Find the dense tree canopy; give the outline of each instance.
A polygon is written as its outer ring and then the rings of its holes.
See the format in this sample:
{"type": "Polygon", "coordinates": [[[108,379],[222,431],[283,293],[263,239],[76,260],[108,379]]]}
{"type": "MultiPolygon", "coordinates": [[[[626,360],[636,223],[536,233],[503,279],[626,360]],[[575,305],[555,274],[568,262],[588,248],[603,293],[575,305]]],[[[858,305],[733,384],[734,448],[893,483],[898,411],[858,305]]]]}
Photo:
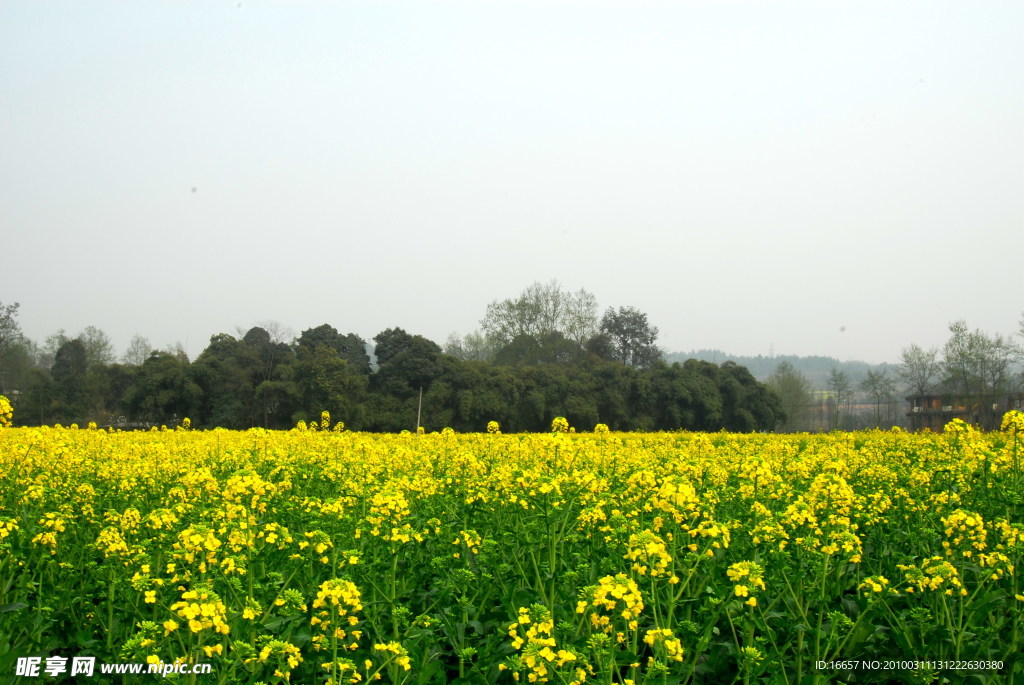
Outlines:
{"type": "MultiPolygon", "coordinates": [[[[17,378],[20,393],[15,419],[21,423],[88,422],[127,428],[177,424],[187,416],[194,427],[290,428],[300,421],[319,422],[322,410],[351,429],[379,431],[415,430],[418,418],[425,429],[483,430],[489,421],[498,421],[505,431],[546,431],[555,417],[564,416],[579,430],[591,430],[599,422],[618,430],[771,430],[784,415],[777,396],[755,380],[743,366],[694,361],[665,365],[654,343],[658,330],[648,324],[646,315],[630,307],[608,310],[598,329],[595,298],[584,291],[566,293],[555,282],[530,286],[519,298],[489,306],[483,333],[449,340],[444,349],[431,340],[394,326],[374,335],[373,366],[363,338],[325,323],[304,331],[289,342],[272,322],[232,334],[214,335],[193,362],[181,351],[156,351],[138,335],[118,364],[107,334],[91,326],[74,338],[60,330],[30,355],[34,361],[17,378]]],[[[0,307],[5,379],[14,378],[11,361],[19,350],[30,350],[16,325],[17,305],[0,307]]]]}
{"type": "MultiPolygon", "coordinates": [[[[481,324],[482,332],[450,336],[443,348],[427,338],[394,326],[379,332],[369,346],[361,336],[324,323],[295,334],[274,321],[264,322],[243,332],[217,334],[192,362],[180,348],[159,351],[137,334],[118,364],[109,336],[92,325],[73,335],[59,329],[39,346],[24,336],[18,323],[19,304],[0,304],[0,392],[13,398],[17,424],[87,423],[126,428],[176,424],[188,416],[195,427],[287,429],[302,421],[319,423],[322,411],[354,430],[392,431],[426,429],[482,430],[494,420],[506,431],[546,431],[555,417],[564,416],[581,431],[602,423],[619,430],[811,430],[888,425],[901,420],[896,380],[883,368],[855,381],[835,365],[823,383],[825,391],[812,392],[809,380],[785,359],[762,384],[744,366],[691,359],[667,363],[656,344],[658,329],[635,307],[608,308],[598,322],[596,299],[587,291],[567,292],[556,281],[532,284],[517,297],[491,303],[481,324]]],[[[949,341],[941,348],[904,347],[895,375],[909,394],[936,394],[981,427],[996,428],[1003,409],[1018,398],[1024,383],[1020,366],[1024,351],[1011,336],[990,335],[958,321],[951,324],[949,341]]]]}
{"type": "Polygon", "coordinates": [[[349,362],[353,371],[366,375],[371,373],[370,359],[366,352],[366,342],[356,334],[351,333],[342,335],[333,327],[328,324],[323,324],[315,328],[303,331],[297,341],[298,348],[305,347],[312,351],[319,346],[325,346],[336,351],[339,358],[349,362]]]}

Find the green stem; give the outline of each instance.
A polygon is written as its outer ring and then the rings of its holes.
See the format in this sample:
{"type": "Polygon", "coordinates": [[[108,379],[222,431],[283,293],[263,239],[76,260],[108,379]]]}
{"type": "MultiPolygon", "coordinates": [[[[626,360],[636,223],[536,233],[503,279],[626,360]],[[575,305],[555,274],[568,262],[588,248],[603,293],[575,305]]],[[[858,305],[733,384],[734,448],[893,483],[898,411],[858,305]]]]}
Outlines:
{"type": "Polygon", "coordinates": [[[332,653],[331,676],[331,683],[338,683],[338,675],[337,671],[338,665],[337,659],[338,649],[337,626],[337,605],[332,602],[331,613],[331,628],[332,634],[331,639],[332,653]]]}
{"type": "Polygon", "coordinates": [[[814,657],[815,661],[820,659],[821,628],[825,607],[825,580],[828,568],[828,562],[830,557],[826,556],[823,561],[822,566],[822,572],[820,578],[820,584],[819,603],[815,639],[815,653],[814,657]]]}
{"type": "Polygon", "coordinates": [[[114,612],[114,583],[113,570],[111,567],[108,574],[108,609],[107,632],[107,641],[106,646],[108,651],[112,648],[114,612]]]}

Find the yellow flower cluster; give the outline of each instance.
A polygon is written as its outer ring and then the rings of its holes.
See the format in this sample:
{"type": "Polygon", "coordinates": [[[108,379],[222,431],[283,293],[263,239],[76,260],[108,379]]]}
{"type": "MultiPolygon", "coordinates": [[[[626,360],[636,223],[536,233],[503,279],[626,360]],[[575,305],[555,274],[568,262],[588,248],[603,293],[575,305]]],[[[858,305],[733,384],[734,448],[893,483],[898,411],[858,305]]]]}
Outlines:
{"type": "Polygon", "coordinates": [[[1000,580],[1006,575],[1013,575],[1015,567],[1009,557],[1001,552],[996,551],[989,553],[982,553],[978,555],[978,563],[981,569],[990,569],[989,580],[1000,580]]]}
{"type": "Polygon", "coordinates": [[[14,531],[18,530],[17,519],[8,517],[0,517],[0,543],[14,531]]]}
{"type": "MultiPolygon", "coordinates": [[[[559,649],[553,634],[553,624],[550,611],[544,605],[534,605],[529,608],[519,607],[517,621],[508,626],[508,634],[512,639],[512,647],[521,653],[517,658],[511,661],[515,679],[519,679],[519,668],[527,670],[527,680],[532,683],[537,682],[548,682],[552,668],[560,668],[578,659],[576,653],[563,649],[559,649]]],[[[585,673],[576,679],[581,680],[586,677],[585,673]]]]}
{"type": "Polygon", "coordinates": [[[345,616],[362,611],[361,594],[357,586],[350,581],[341,579],[331,579],[321,584],[312,605],[313,609],[321,609],[327,607],[335,608],[339,616],[345,616]]]}
{"type": "Polygon", "coordinates": [[[561,416],[553,418],[551,426],[551,431],[555,433],[568,433],[570,428],[568,420],[564,417],[561,416]]]}
{"type": "Polygon", "coordinates": [[[593,627],[608,633],[612,632],[615,619],[620,618],[624,619],[629,630],[633,631],[637,630],[639,617],[644,608],[641,592],[635,581],[622,572],[613,576],[605,576],[599,579],[599,583],[589,594],[589,598],[578,601],[576,611],[581,614],[586,612],[588,608],[593,608],[590,614],[590,620],[593,627]]]}
{"type": "Polygon", "coordinates": [[[38,525],[43,527],[44,530],[33,537],[31,543],[47,547],[51,555],[56,555],[57,551],[57,533],[63,533],[66,528],[67,521],[57,513],[53,512],[48,512],[38,521],[38,525]]]}
{"type": "Polygon", "coordinates": [[[943,590],[946,595],[958,594],[966,597],[967,591],[963,586],[956,567],[941,557],[932,557],[925,560],[919,565],[897,565],[898,569],[905,572],[905,578],[909,585],[906,590],[909,593],[928,590],[933,591],[943,590]]]}
{"type": "Polygon", "coordinates": [[[13,418],[13,408],[10,402],[6,396],[0,395],[0,428],[12,426],[13,418]]]}
{"type": "Polygon", "coordinates": [[[320,530],[306,531],[302,536],[307,539],[299,541],[297,546],[300,551],[309,550],[320,563],[325,564],[329,564],[329,558],[324,554],[327,550],[333,548],[333,542],[330,537],[326,532],[320,530]]]}
{"type": "Polygon", "coordinates": [[[101,530],[96,542],[96,547],[103,553],[105,558],[115,557],[125,559],[129,558],[132,553],[122,535],[120,529],[113,527],[108,527],[101,530]]]}
{"type": "Polygon", "coordinates": [[[727,571],[727,576],[734,584],[734,596],[739,597],[746,597],[747,599],[744,603],[752,607],[757,605],[756,592],[765,590],[766,586],[763,579],[764,569],[760,564],[750,561],[743,561],[732,564],[727,571]]]}
{"type": "Polygon", "coordinates": [[[290,681],[291,671],[298,667],[303,660],[299,648],[287,641],[273,639],[267,641],[260,651],[257,657],[248,659],[248,662],[257,661],[261,663],[270,663],[274,665],[274,676],[290,681]]]}
{"type": "Polygon", "coordinates": [[[994,531],[998,533],[999,537],[999,541],[996,546],[997,549],[1001,549],[1015,550],[1024,545],[1024,525],[1015,523],[1011,524],[1006,519],[997,519],[993,525],[994,531]]]}
{"type": "Polygon", "coordinates": [[[385,643],[379,643],[374,645],[374,650],[388,654],[389,653],[393,655],[394,663],[401,667],[407,671],[411,669],[411,661],[406,648],[396,641],[385,643]]]}
{"type": "Polygon", "coordinates": [[[783,551],[789,543],[789,535],[786,530],[776,519],[773,513],[762,502],[755,501],[750,508],[756,522],[749,531],[750,536],[754,545],[764,544],[776,547],[779,552],[783,551]]]}
{"type": "MultiPolygon", "coordinates": [[[[183,591],[180,600],[169,607],[177,616],[188,622],[189,629],[194,633],[211,629],[217,633],[226,635],[231,631],[226,621],[226,607],[219,597],[212,591],[205,589],[183,591]]],[[[170,621],[164,626],[168,631],[172,631],[179,626],[175,622],[170,621]],[[167,624],[173,623],[172,627],[167,624]]]]}
{"type": "MultiPolygon", "coordinates": [[[[1019,436],[1024,437],[1024,412],[1016,410],[1012,410],[1005,413],[1001,421],[1000,430],[1013,436],[1019,436]]],[[[3,398],[0,398],[1,403],[3,398]]]]}
{"type": "Polygon", "coordinates": [[[669,582],[674,584],[679,582],[679,578],[668,569],[673,560],[672,556],[668,552],[664,540],[649,529],[639,533],[630,535],[628,546],[628,551],[624,558],[633,561],[632,569],[642,576],[650,574],[651,577],[669,576],[669,582]]]}
{"type": "Polygon", "coordinates": [[[191,526],[180,532],[173,546],[172,558],[180,560],[190,564],[198,560],[198,569],[203,575],[212,567],[218,564],[218,551],[223,545],[213,529],[203,523],[196,526],[191,526]]]}
{"type": "MultiPolygon", "coordinates": [[[[479,553],[482,542],[482,537],[476,530],[459,530],[457,538],[451,543],[456,546],[463,545],[470,553],[475,555],[479,553]]],[[[458,557],[458,552],[453,556],[458,557]]]]}
{"type": "MultiPolygon", "coordinates": [[[[873,594],[880,594],[886,591],[891,582],[885,577],[880,575],[876,575],[865,578],[858,586],[858,590],[863,596],[867,597],[873,594]]],[[[889,593],[895,593],[895,591],[890,589],[889,593]]]]}
{"type": "MultiPolygon", "coordinates": [[[[679,662],[683,661],[683,649],[680,640],[675,637],[672,629],[662,628],[656,628],[647,631],[643,641],[650,646],[655,647],[657,651],[663,650],[665,658],[679,662]]],[[[651,656],[649,663],[653,665],[655,660],[655,656],[651,656]]]]}
{"type": "Polygon", "coordinates": [[[279,483],[267,481],[251,470],[243,470],[229,477],[224,485],[220,490],[220,495],[226,503],[242,504],[250,510],[262,514],[267,512],[267,499],[275,496],[281,491],[289,488],[290,484],[286,481],[279,483]]]}
{"type": "Polygon", "coordinates": [[[955,550],[960,552],[963,557],[971,558],[975,552],[980,552],[986,549],[987,532],[984,521],[981,515],[958,508],[947,517],[941,519],[944,526],[947,539],[942,544],[948,556],[953,554],[955,550]]]}
{"type": "Polygon", "coordinates": [[[365,520],[371,525],[370,534],[388,541],[402,543],[407,543],[420,534],[413,530],[409,523],[405,521],[410,516],[410,503],[404,492],[397,491],[379,492],[373,495],[370,500],[370,512],[365,520]]]}
{"type": "Polygon", "coordinates": [[[651,508],[669,515],[675,523],[680,524],[691,519],[698,511],[700,500],[693,485],[688,480],[678,479],[665,479],[658,487],[650,501],[651,508]]]}
{"type": "MultiPolygon", "coordinates": [[[[698,539],[704,539],[708,540],[708,547],[705,553],[709,558],[715,554],[713,550],[728,549],[731,539],[731,533],[728,526],[709,519],[704,519],[694,528],[688,530],[688,535],[695,540],[695,542],[689,546],[691,551],[696,552],[699,547],[696,541],[698,539]]],[[[690,527],[684,526],[684,530],[690,527]]]]}

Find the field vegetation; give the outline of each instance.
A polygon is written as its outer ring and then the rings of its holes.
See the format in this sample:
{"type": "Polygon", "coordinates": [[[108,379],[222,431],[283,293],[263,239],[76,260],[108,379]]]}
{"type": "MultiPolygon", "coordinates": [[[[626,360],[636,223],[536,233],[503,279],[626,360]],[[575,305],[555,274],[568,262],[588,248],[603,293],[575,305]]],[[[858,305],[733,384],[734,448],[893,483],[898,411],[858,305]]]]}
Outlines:
{"type": "Polygon", "coordinates": [[[288,431],[167,430],[113,432],[83,427],[0,428],[0,675],[13,674],[18,656],[94,656],[106,662],[210,662],[212,675],[170,678],[221,683],[452,683],[894,682],[1009,681],[1020,674],[1024,591],[1017,574],[1024,548],[1024,415],[1011,411],[998,431],[982,433],[957,420],[941,434],[910,434],[899,430],[820,434],[653,433],[573,432],[563,418],[546,434],[503,434],[494,422],[482,433],[376,434],[349,432],[326,416],[288,431]],[[1000,667],[951,670],[940,663],[885,671],[845,667],[850,660],[996,661],[1000,667]]]}

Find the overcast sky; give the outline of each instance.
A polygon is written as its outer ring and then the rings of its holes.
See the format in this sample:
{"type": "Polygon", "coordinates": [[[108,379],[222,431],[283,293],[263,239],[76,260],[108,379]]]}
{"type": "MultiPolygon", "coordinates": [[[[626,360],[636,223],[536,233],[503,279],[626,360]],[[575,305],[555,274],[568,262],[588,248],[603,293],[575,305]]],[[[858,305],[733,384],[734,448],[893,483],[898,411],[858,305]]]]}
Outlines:
{"type": "Polygon", "coordinates": [[[121,353],[136,332],[159,348],[179,341],[194,359],[214,334],[273,319],[297,332],[325,322],[368,339],[394,325],[437,341],[476,329],[489,301],[515,296],[532,282],[558,279],[564,288],[594,292],[601,307],[632,305],[647,313],[669,352],[716,347],[732,354],[815,354],[874,362],[895,361],[907,344],[942,345],[954,319],[995,334],[1015,332],[1024,303],[1024,2],[817,1],[534,2],[64,1],[0,1],[0,302],[21,302],[21,328],[38,342],[61,327],[73,335],[89,324],[107,331],[121,353]]]}

